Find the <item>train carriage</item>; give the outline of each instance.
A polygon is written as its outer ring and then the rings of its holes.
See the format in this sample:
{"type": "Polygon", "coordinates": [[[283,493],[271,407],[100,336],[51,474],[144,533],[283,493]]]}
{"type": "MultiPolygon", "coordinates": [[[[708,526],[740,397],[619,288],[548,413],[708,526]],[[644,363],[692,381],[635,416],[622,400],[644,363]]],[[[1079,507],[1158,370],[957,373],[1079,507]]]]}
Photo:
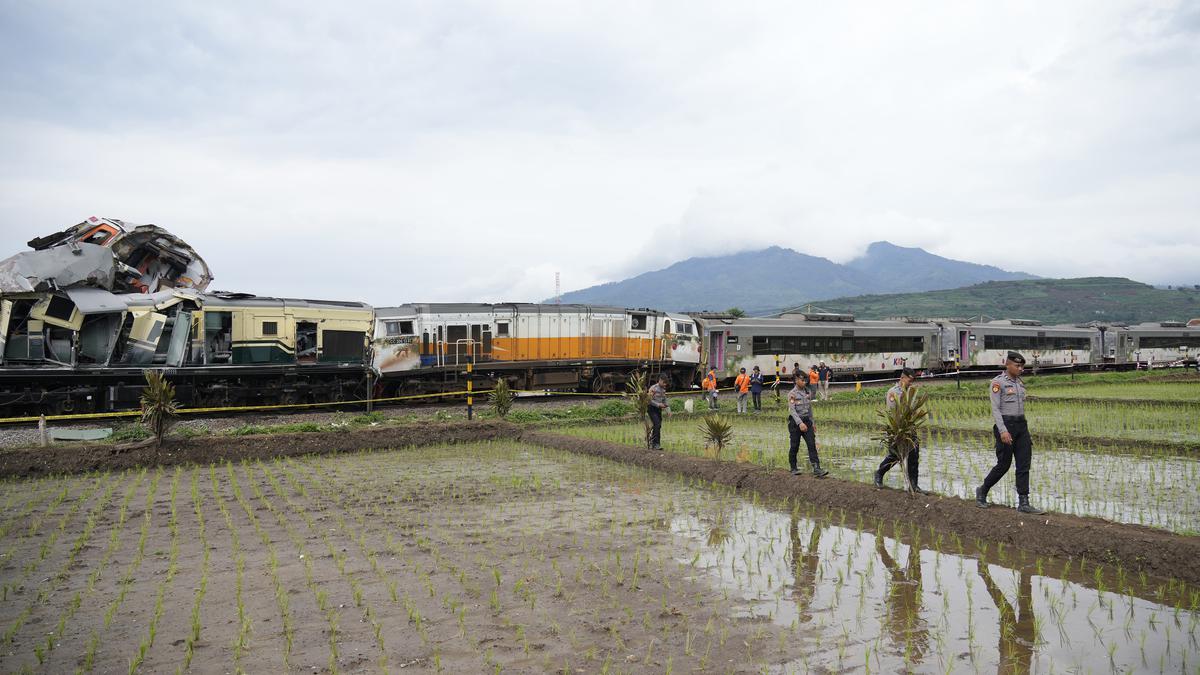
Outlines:
{"type": "Polygon", "coordinates": [[[1030,367],[1047,366],[1063,366],[1092,363],[1094,355],[1101,354],[1101,334],[1096,327],[1061,325],[1046,326],[1036,320],[1006,319],[983,322],[954,322],[945,324],[943,342],[947,347],[947,361],[956,361],[962,369],[1002,367],[1009,351],[1017,351],[1025,356],[1030,367]]]}
{"type": "Polygon", "coordinates": [[[1114,326],[1109,328],[1104,337],[1105,358],[1108,362],[1119,364],[1159,364],[1176,363],[1195,364],[1200,354],[1200,326],[1190,326],[1182,322],[1164,321],[1143,323],[1131,326],[1114,326]]]}
{"type": "Polygon", "coordinates": [[[183,288],[149,293],[115,293],[85,286],[52,293],[11,293],[0,299],[0,397],[7,414],[110,411],[137,408],[145,368],[161,368],[169,373],[182,403],[195,406],[340,400],[366,395],[366,353],[373,309],[358,302],[265,298],[242,294],[205,294],[183,288]]]}
{"type": "Polygon", "coordinates": [[[719,379],[733,378],[744,367],[748,372],[757,365],[765,375],[790,373],[797,362],[804,369],[823,361],[839,376],[892,373],[905,367],[936,368],[941,366],[941,331],[936,323],[921,320],[855,321],[851,315],[810,314],[786,314],[776,318],[708,318],[706,324],[707,367],[716,369],[719,379]]]}

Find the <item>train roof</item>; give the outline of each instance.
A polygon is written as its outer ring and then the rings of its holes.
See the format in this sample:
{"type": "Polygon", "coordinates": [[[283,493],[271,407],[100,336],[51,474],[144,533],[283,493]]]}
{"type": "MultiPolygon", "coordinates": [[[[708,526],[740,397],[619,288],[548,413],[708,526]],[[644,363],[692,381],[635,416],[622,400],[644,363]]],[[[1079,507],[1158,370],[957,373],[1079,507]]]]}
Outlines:
{"type": "Polygon", "coordinates": [[[190,300],[207,307],[278,307],[282,306],[297,307],[332,307],[336,308],[370,310],[371,306],[361,302],[265,297],[242,293],[219,292],[215,293],[200,293],[187,289],[175,289],[159,291],[154,293],[113,293],[103,289],[88,287],[78,287],[62,291],[84,315],[122,311],[131,307],[165,306],[180,300],[190,300]]]}
{"type": "Polygon", "coordinates": [[[848,322],[844,321],[817,321],[801,318],[743,318],[739,319],[723,319],[716,321],[709,321],[709,325],[715,327],[732,327],[756,330],[776,330],[800,327],[819,329],[839,330],[859,328],[866,329],[904,329],[922,331],[937,329],[937,324],[930,322],[915,323],[903,321],[864,320],[848,322]]]}
{"type": "Polygon", "coordinates": [[[406,315],[424,313],[469,313],[498,311],[531,312],[553,314],[585,312],[615,313],[619,314],[641,312],[656,315],[672,315],[661,310],[646,308],[629,308],[599,305],[542,303],[411,303],[395,306],[379,307],[376,312],[381,315],[406,315]]]}

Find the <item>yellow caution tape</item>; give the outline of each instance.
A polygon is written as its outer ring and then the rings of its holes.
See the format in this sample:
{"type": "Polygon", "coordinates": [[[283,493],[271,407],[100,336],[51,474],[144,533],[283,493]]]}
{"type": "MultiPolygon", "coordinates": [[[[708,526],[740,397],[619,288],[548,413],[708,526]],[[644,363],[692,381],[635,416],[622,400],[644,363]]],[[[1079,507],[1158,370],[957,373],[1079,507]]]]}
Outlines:
{"type": "MultiPolygon", "coordinates": [[[[467,391],[457,391],[426,394],[422,394],[392,397],[313,403],[282,404],[195,408],[179,408],[179,414],[193,414],[219,412],[237,412],[308,408],[381,403],[397,401],[467,395],[467,391]]],[[[44,416],[47,421],[98,419],[141,416],[140,410],[114,412],[52,415],[44,416]]],[[[0,424],[38,422],[41,416],[0,418],[0,424]]],[[[475,390],[475,394],[488,393],[491,390],[475,390]]]]}
{"type": "MultiPolygon", "coordinates": [[[[489,394],[492,390],[464,390],[460,391],[410,395],[393,397],[309,403],[256,405],[195,408],[179,408],[178,414],[192,414],[261,411],[385,403],[401,401],[460,396],[489,394]]],[[[67,421],[97,419],[106,419],[141,416],[141,410],[115,412],[45,415],[46,421],[67,421]]],[[[601,397],[609,396],[626,397],[626,393],[604,393],[564,392],[545,390],[511,390],[515,393],[538,395],[549,397],[568,396],[601,397]]],[[[42,416],[14,417],[0,418],[0,424],[12,424],[38,422],[42,416]]],[[[702,394],[702,390],[666,392],[674,396],[702,394]]],[[[719,389],[719,391],[733,391],[732,387],[719,389]]]]}

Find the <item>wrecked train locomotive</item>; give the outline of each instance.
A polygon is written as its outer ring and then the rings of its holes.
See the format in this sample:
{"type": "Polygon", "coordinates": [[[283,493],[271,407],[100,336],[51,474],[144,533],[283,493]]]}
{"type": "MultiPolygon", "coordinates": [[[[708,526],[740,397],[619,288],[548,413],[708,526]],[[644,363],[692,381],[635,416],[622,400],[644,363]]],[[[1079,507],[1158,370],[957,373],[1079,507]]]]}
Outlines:
{"type": "Polygon", "coordinates": [[[331,402],[366,398],[369,385],[375,396],[462,390],[467,360],[478,364],[474,378],[482,389],[503,378],[516,388],[616,391],[637,368],[667,373],[681,386],[691,382],[701,357],[697,324],[685,316],[654,311],[568,305],[500,304],[451,304],[409,305],[379,310],[358,302],[266,298],[234,293],[204,292],[213,278],[205,261],[185,242],[153,225],[131,225],[115,219],[92,218],[61,232],[28,242],[33,249],[0,262],[0,416],[100,412],[138,408],[145,367],[167,370],[180,401],[190,407],[331,402]]]}

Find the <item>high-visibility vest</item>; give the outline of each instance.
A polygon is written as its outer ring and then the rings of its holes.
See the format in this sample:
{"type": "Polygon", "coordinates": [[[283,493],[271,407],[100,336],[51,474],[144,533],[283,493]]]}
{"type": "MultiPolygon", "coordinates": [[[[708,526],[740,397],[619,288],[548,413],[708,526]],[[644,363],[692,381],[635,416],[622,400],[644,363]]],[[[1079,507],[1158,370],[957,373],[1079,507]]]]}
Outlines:
{"type": "Polygon", "coordinates": [[[716,389],[716,379],[714,374],[708,374],[703,381],[703,385],[702,385],[705,390],[712,390],[716,389]]]}
{"type": "Polygon", "coordinates": [[[745,374],[739,374],[735,381],[735,387],[739,393],[746,393],[749,391],[750,381],[750,377],[745,374]]]}
{"type": "Polygon", "coordinates": [[[819,372],[810,370],[809,373],[809,382],[812,384],[817,384],[819,381],[819,372]]]}

